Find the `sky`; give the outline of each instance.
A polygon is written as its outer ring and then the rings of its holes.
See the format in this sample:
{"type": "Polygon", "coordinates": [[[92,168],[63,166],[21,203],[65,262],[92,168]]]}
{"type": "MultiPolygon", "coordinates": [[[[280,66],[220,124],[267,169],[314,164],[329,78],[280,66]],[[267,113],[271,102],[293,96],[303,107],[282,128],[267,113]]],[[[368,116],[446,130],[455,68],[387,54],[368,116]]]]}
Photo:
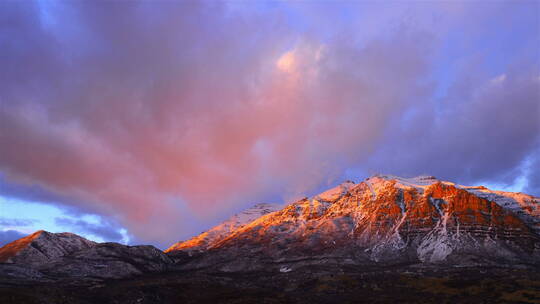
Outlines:
{"type": "Polygon", "coordinates": [[[484,185],[497,189],[540,195],[540,1],[130,1],[0,1],[0,245],[40,229],[54,232],[71,231],[97,241],[111,241],[129,244],[151,244],[163,248],[197,234],[255,203],[284,203],[320,192],[346,180],[360,181],[378,172],[403,176],[428,175],[466,185],[484,185]]]}

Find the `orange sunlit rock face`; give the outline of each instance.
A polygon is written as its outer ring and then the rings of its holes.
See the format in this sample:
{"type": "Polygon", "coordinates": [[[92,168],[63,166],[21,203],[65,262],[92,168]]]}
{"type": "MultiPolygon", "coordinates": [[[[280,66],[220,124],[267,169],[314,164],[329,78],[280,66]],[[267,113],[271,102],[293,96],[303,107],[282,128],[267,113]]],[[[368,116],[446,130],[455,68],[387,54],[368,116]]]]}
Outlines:
{"type": "Polygon", "coordinates": [[[96,243],[72,233],[51,233],[41,230],[28,236],[8,244],[0,249],[0,263],[17,263],[41,265],[57,258],[63,257],[77,251],[93,247],[96,243]]]}
{"type": "Polygon", "coordinates": [[[33,240],[40,236],[43,231],[37,231],[37,232],[15,241],[8,244],[1,248],[0,249],[0,263],[4,263],[14,256],[29,245],[33,240]]]}
{"type": "Polygon", "coordinates": [[[228,234],[240,228],[246,224],[265,214],[267,214],[279,210],[282,206],[262,203],[254,206],[240,213],[233,216],[224,222],[201,234],[183,242],[179,242],[169,247],[165,252],[178,251],[176,250],[196,251],[208,249],[212,244],[221,240],[228,236],[228,234]]]}
{"type": "MultiPolygon", "coordinates": [[[[242,248],[254,248],[272,256],[278,256],[287,252],[296,252],[300,254],[314,254],[355,249],[356,254],[367,254],[374,260],[384,259],[404,250],[412,250],[418,259],[436,262],[446,258],[458,250],[468,250],[478,243],[489,247],[491,243],[507,243],[521,251],[531,253],[539,248],[539,238],[527,224],[515,214],[495,203],[451,183],[438,181],[430,179],[419,185],[412,185],[397,179],[374,177],[354,186],[346,188],[339,195],[323,199],[317,196],[310,199],[305,198],[289,205],[279,211],[268,214],[234,231],[218,242],[209,245],[209,249],[238,251],[242,248]]],[[[196,238],[182,244],[177,248],[186,249],[198,242],[196,238]]]]}

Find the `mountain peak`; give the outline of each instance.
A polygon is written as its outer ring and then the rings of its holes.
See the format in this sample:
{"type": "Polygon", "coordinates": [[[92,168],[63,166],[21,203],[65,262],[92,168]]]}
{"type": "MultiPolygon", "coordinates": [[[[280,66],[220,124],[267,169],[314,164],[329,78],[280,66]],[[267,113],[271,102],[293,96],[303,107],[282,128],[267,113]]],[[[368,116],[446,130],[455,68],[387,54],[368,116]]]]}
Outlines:
{"type": "Polygon", "coordinates": [[[313,198],[320,201],[331,202],[336,200],[346,193],[353,187],[356,185],[354,182],[348,180],[344,182],[335,187],[325,191],[319,194],[314,196],[313,198]]]}
{"type": "Polygon", "coordinates": [[[7,244],[0,248],[0,262],[8,262],[9,259],[15,256],[22,250],[28,247],[31,242],[38,238],[43,234],[49,233],[43,230],[39,230],[27,236],[7,244]]]}
{"type": "MultiPolygon", "coordinates": [[[[197,249],[202,250],[211,248],[210,255],[236,256],[250,256],[252,252],[259,252],[267,258],[281,261],[303,259],[309,256],[336,256],[346,259],[376,262],[440,262],[450,260],[460,263],[475,260],[474,256],[482,256],[487,260],[492,258],[509,260],[518,258],[532,259],[540,253],[540,230],[537,229],[540,221],[540,203],[536,198],[515,193],[507,193],[490,190],[483,186],[471,187],[440,180],[432,176],[420,176],[407,178],[391,175],[375,175],[357,184],[346,182],[310,198],[305,198],[287,205],[282,209],[255,219],[249,223],[233,227],[216,239],[202,247],[198,243],[184,242],[181,246],[171,247],[168,251],[197,249]]],[[[204,234],[193,239],[208,237],[204,234]]]]}
{"type": "Polygon", "coordinates": [[[246,224],[262,216],[279,210],[283,206],[276,204],[258,203],[239,213],[232,216],[227,220],[205,232],[186,241],[181,241],[174,244],[172,246],[165,250],[165,252],[169,252],[179,250],[195,251],[196,250],[204,250],[209,248],[227,236],[233,231],[242,227],[246,224]]]}
{"type": "MultiPolygon", "coordinates": [[[[371,184],[383,183],[389,181],[394,181],[398,187],[411,187],[421,191],[426,187],[435,183],[440,182],[444,182],[439,180],[433,176],[423,175],[414,177],[406,178],[398,176],[392,175],[387,175],[379,174],[367,178],[364,182],[371,184]]],[[[454,183],[445,182],[444,183],[452,184],[454,183]]]]}
{"type": "Polygon", "coordinates": [[[43,230],[39,230],[27,236],[12,242],[0,248],[0,262],[7,263],[17,263],[17,261],[23,261],[26,263],[40,263],[60,257],[82,249],[89,248],[95,245],[96,243],[75,234],[67,232],[61,233],[51,233],[43,230]]]}

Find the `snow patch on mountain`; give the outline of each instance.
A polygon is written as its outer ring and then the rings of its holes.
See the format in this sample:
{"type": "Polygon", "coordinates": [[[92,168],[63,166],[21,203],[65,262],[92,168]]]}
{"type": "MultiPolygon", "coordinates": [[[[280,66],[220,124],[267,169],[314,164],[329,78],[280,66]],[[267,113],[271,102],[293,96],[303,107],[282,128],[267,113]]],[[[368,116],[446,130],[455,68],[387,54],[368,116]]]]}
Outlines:
{"type": "Polygon", "coordinates": [[[181,250],[190,254],[194,250],[212,249],[212,253],[228,256],[250,256],[254,252],[262,252],[267,257],[285,262],[317,255],[325,256],[334,255],[344,258],[354,257],[379,263],[388,263],[417,260],[427,263],[438,263],[449,260],[466,263],[462,258],[470,254],[511,260],[518,256],[532,260],[540,247],[540,240],[528,227],[539,220],[536,198],[520,194],[489,190],[483,187],[468,187],[445,181],[441,181],[432,176],[406,178],[390,175],[375,175],[360,183],[346,182],[310,198],[304,198],[284,206],[281,210],[252,217],[248,216],[245,224],[219,225],[191,240],[174,245],[168,251],[181,250]]]}
{"type": "Polygon", "coordinates": [[[335,201],[340,198],[345,194],[353,187],[355,186],[355,183],[351,181],[347,181],[337,186],[319,194],[314,196],[313,199],[316,200],[328,202],[332,202],[335,201]]]}
{"type": "Polygon", "coordinates": [[[491,190],[483,186],[458,186],[461,188],[482,198],[493,201],[502,207],[512,212],[531,227],[540,236],[540,198],[519,192],[510,192],[494,190],[491,190]]]}
{"type": "MultiPolygon", "coordinates": [[[[372,192],[376,195],[379,191],[384,186],[386,181],[394,181],[396,182],[395,186],[399,188],[406,189],[415,188],[421,193],[427,187],[440,181],[433,176],[420,176],[409,178],[405,178],[393,175],[384,175],[375,175],[366,179],[365,182],[369,185],[372,192]]],[[[445,182],[445,183],[454,185],[453,183],[445,182]]]]}
{"type": "Polygon", "coordinates": [[[250,208],[232,216],[225,221],[203,233],[189,240],[179,242],[168,248],[165,252],[168,252],[176,250],[186,250],[191,251],[200,250],[204,250],[209,248],[229,235],[234,231],[255,220],[264,215],[280,210],[283,206],[276,204],[259,203],[250,208]]]}
{"type": "MultiPolygon", "coordinates": [[[[489,189],[483,186],[468,186],[456,184],[452,182],[439,180],[433,176],[421,176],[406,178],[393,175],[379,175],[375,175],[366,179],[365,182],[369,187],[374,197],[375,197],[380,190],[384,190],[385,181],[396,181],[395,186],[402,189],[407,189],[414,188],[421,194],[429,185],[439,182],[445,185],[455,186],[457,188],[465,190],[477,196],[494,202],[505,209],[510,211],[524,221],[540,236],[540,198],[519,192],[510,192],[494,190],[489,189]]],[[[436,206],[439,211],[438,204],[436,201],[436,206]]]]}

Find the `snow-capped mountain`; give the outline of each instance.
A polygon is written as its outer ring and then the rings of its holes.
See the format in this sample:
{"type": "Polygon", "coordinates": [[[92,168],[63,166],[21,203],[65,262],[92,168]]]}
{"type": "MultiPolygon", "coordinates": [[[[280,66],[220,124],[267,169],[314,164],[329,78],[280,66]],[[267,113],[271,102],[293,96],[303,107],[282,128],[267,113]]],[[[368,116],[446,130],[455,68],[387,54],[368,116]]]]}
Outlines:
{"type": "Polygon", "coordinates": [[[10,243],[0,248],[0,279],[4,276],[14,279],[27,279],[41,281],[60,280],[66,278],[73,278],[94,280],[98,279],[123,278],[148,272],[165,271],[173,261],[158,249],[152,246],[128,246],[116,243],[96,243],[72,233],[52,233],[45,231],[38,231],[30,235],[10,243]]]}
{"type": "Polygon", "coordinates": [[[72,233],[51,233],[41,230],[6,245],[0,249],[0,263],[19,263],[42,264],[54,259],[65,256],[77,251],[90,248],[96,245],[96,243],[72,233]]]}
{"type": "MultiPolygon", "coordinates": [[[[198,265],[226,261],[228,269],[255,267],[252,259],[259,258],[289,265],[294,261],[316,260],[337,261],[341,263],[415,263],[419,262],[436,263],[445,262],[461,264],[472,264],[493,261],[536,263],[540,260],[540,237],[538,230],[540,199],[523,194],[493,191],[483,187],[469,187],[439,180],[430,176],[408,178],[386,175],[375,175],[358,184],[347,182],[335,188],[309,198],[302,199],[286,206],[281,210],[264,215],[250,222],[228,231],[225,237],[222,232],[219,238],[205,244],[208,254],[197,261],[198,265]]],[[[200,242],[187,241],[167,250],[172,253],[179,250],[201,249],[200,242]]],[[[193,240],[207,237],[202,235],[193,240]]]]}
{"type": "Polygon", "coordinates": [[[520,193],[491,190],[483,186],[473,187],[460,186],[460,188],[464,189],[482,198],[495,202],[502,207],[512,212],[525,222],[538,234],[540,235],[540,198],[529,195],[528,194],[520,193]]]}
{"type": "Polygon", "coordinates": [[[527,302],[537,289],[540,263],[540,236],[538,230],[540,199],[526,194],[495,191],[482,187],[468,187],[426,176],[407,178],[379,174],[357,184],[346,182],[320,194],[282,206],[260,204],[234,216],[221,224],[190,240],[173,245],[165,253],[152,246],[128,246],[115,243],[95,243],[70,233],[51,233],[40,231],[0,248],[0,303],[56,303],[60,300],[67,303],[111,302],[132,303],[223,302],[237,303],[239,299],[246,299],[245,303],[260,302],[261,295],[269,291],[267,299],[290,303],[315,303],[352,302],[366,298],[366,302],[422,302],[427,298],[439,299],[442,290],[450,292],[446,300],[453,302],[509,302],[527,302]],[[456,298],[460,289],[472,298],[456,298]],[[419,294],[404,301],[402,294],[419,294]],[[282,298],[286,292],[291,298],[282,298]],[[507,295],[520,295],[512,299],[507,295]]]}
{"type": "Polygon", "coordinates": [[[208,249],[226,237],[232,232],[238,229],[260,217],[266,214],[274,212],[281,209],[282,205],[272,204],[260,203],[240,213],[234,215],[225,221],[205,232],[186,241],[175,243],[164,252],[169,252],[178,250],[191,251],[208,249]]]}
{"type": "Polygon", "coordinates": [[[40,231],[0,248],[0,276],[20,279],[41,280],[73,278],[124,278],[149,272],[207,269],[211,271],[273,271],[277,273],[293,273],[300,267],[316,265],[342,268],[347,265],[357,267],[384,265],[444,265],[448,266],[487,265],[540,265],[540,238],[539,225],[540,199],[526,194],[496,191],[481,187],[462,186],[427,176],[408,178],[386,175],[376,175],[357,184],[348,181],[311,198],[304,198],[284,206],[264,204],[258,204],[234,216],[217,226],[187,241],[176,243],[164,253],[152,246],[129,246],[113,243],[95,243],[71,233],[51,233],[40,231]]]}

